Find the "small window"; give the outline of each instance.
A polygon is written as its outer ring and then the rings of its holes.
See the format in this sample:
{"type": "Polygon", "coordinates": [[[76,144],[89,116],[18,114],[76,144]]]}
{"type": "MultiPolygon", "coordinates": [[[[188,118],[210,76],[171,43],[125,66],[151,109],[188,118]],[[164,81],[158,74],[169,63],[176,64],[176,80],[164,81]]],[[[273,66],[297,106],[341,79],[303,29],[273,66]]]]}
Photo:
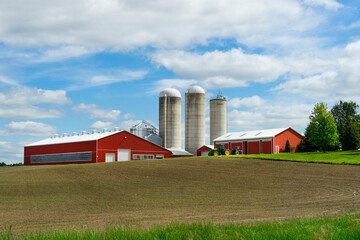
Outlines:
{"type": "Polygon", "coordinates": [[[133,154],[133,159],[136,160],[150,159],[154,159],[154,155],[139,154],[133,154]]]}
{"type": "Polygon", "coordinates": [[[156,159],[163,159],[164,157],[164,155],[162,154],[158,154],[157,156],[156,154],[156,159]]]}

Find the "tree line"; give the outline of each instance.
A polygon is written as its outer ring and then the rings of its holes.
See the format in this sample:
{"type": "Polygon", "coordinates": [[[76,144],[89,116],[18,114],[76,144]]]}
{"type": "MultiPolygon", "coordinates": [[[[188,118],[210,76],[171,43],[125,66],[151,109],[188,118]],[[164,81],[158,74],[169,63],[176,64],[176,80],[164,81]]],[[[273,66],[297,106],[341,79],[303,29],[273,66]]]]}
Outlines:
{"type": "Polygon", "coordinates": [[[359,105],[352,101],[346,102],[341,101],[334,105],[330,111],[328,105],[322,102],[315,104],[314,108],[309,118],[310,121],[305,130],[304,139],[300,142],[299,151],[304,152],[318,151],[339,150],[357,150],[360,146],[360,116],[357,112],[359,105]]]}

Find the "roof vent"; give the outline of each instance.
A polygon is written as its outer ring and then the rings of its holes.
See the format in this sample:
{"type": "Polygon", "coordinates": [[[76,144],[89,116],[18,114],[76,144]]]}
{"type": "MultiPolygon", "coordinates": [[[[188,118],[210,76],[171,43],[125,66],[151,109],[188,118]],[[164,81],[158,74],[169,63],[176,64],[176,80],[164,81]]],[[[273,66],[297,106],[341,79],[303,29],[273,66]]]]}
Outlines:
{"type": "Polygon", "coordinates": [[[81,135],[82,133],[82,135],[86,135],[87,132],[86,131],[82,131],[81,135]]]}
{"type": "Polygon", "coordinates": [[[98,131],[96,130],[92,130],[91,133],[94,134],[98,131]]]}
{"type": "Polygon", "coordinates": [[[115,127],[114,130],[115,132],[119,131],[119,127],[115,127]]]}
{"type": "Polygon", "coordinates": [[[108,130],[105,128],[103,128],[102,131],[104,133],[108,130]]]}
{"type": "Polygon", "coordinates": [[[55,138],[59,137],[59,135],[57,134],[55,134],[54,137],[55,138]]]}
{"type": "Polygon", "coordinates": [[[67,133],[63,133],[63,137],[66,137],[67,135],[67,133]]]}
{"type": "Polygon", "coordinates": [[[76,132],[72,132],[72,136],[76,136],[76,132]]]}

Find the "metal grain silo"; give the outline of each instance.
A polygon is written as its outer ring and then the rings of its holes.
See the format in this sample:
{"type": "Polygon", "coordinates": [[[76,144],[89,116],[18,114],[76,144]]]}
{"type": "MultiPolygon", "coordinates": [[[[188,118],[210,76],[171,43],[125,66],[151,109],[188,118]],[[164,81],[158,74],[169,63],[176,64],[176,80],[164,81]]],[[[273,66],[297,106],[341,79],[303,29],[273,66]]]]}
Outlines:
{"type": "Polygon", "coordinates": [[[197,154],[196,150],[205,144],[205,93],[204,89],[199,86],[192,86],[186,91],[185,96],[185,150],[195,155],[197,154]]]}
{"type": "Polygon", "coordinates": [[[175,89],[171,88],[167,88],[161,92],[159,98],[159,134],[163,141],[163,147],[168,148],[181,149],[181,95],[179,91],[175,89]]]}
{"type": "Polygon", "coordinates": [[[227,130],[227,102],[226,98],[219,93],[216,98],[210,100],[210,144],[213,144],[213,140],[221,136],[226,134],[227,130]]]}

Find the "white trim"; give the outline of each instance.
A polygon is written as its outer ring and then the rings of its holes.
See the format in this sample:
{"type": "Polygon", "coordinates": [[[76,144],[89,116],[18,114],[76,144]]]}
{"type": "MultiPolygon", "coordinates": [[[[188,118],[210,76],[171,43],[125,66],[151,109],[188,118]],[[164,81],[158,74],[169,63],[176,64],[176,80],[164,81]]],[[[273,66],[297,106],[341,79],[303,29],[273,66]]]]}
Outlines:
{"type": "Polygon", "coordinates": [[[278,154],[280,149],[279,150],[279,145],[276,145],[275,148],[275,153],[278,154]]]}

